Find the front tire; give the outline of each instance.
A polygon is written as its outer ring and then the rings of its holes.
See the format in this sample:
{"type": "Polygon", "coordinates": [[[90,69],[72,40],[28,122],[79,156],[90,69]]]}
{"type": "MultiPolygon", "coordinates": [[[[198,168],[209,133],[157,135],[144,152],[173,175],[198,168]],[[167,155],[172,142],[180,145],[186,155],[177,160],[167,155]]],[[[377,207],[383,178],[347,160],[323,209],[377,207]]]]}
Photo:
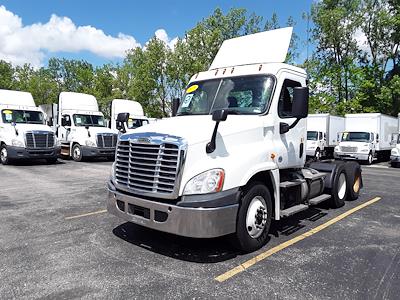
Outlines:
{"type": "Polygon", "coordinates": [[[2,164],[4,165],[8,165],[10,162],[8,155],[7,146],[4,144],[3,144],[0,149],[0,159],[2,164]]]}
{"type": "Polygon", "coordinates": [[[79,144],[75,144],[72,149],[72,156],[73,160],[77,162],[81,162],[83,158],[82,153],[82,149],[80,145],[79,144]]]}
{"type": "Polygon", "coordinates": [[[272,202],[269,190],[266,186],[259,182],[255,182],[248,187],[244,192],[241,199],[241,204],[240,204],[237,217],[236,232],[233,237],[233,241],[236,248],[246,253],[254,251],[262,247],[267,242],[269,229],[271,224],[272,216],[272,202]]]}
{"type": "Polygon", "coordinates": [[[370,152],[368,156],[367,161],[366,160],[367,165],[371,165],[373,162],[373,156],[371,152],[370,152]]]}
{"type": "Polygon", "coordinates": [[[320,160],[322,155],[320,149],[318,148],[315,153],[315,156],[314,157],[316,161],[319,161],[320,160]]]}

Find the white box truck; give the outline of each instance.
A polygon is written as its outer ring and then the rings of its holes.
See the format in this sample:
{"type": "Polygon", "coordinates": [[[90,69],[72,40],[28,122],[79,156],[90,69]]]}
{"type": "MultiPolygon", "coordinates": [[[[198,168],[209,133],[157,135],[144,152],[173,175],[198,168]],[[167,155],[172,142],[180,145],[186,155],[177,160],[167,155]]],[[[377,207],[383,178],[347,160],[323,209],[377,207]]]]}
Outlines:
{"type": "Polygon", "coordinates": [[[129,132],[139,127],[144,125],[149,124],[149,119],[145,115],[142,106],[139,102],[131,100],[123,99],[113,99],[111,103],[111,113],[110,128],[117,132],[129,132]],[[119,120],[117,116],[120,116],[120,119],[126,118],[126,120],[119,120]],[[122,117],[121,114],[129,114],[122,117]]]}
{"type": "Polygon", "coordinates": [[[393,149],[391,150],[390,159],[392,167],[400,167],[400,112],[398,115],[398,129],[396,133],[394,135],[393,133],[392,141],[393,149]]]}
{"type": "Polygon", "coordinates": [[[60,152],[60,148],[54,132],[46,123],[45,113],[40,108],[36,107],[34,100],[31,94],[26,92],[7,90],[0,90],[0,139],[1,163],[5,165],[13,160],[20,159],[45,159],[50,163],[55,163],[60,152]]]}
{"type": "Polygon", "coordinates": [[[334,147],[339,144],[339,134],[343,132],[345,127],[345,120],[343,117],[335,116],[334,116],[327,113],[323,114],[309,114],[307,118],[307,133],[306,152],[307,156],[312,157],[318,160],[322,157],[333,157],[334,147]]]}
{"type": "Polygon", "coordinates": [[[353,162],[322,163],[316,162],[305,168],[306,119],[308,112],[308,89],[306,85],[307,74],[303,69],[284,63],[292,33],[292,28],[284,28],[226,40],[222,45],[209,70],[195,74],[190,80],[182,101],[174,100],[173,116],[136,129],[134,133],[124,134],[119,137],[116,156],[108,186],[107,208],[109,212],[125,220],[150,228],[183,236],[205,238],[230,235],[235,245],[244,252],[253,251],[266,243],[271,221],[290,216],[322,201],[329,201],[333,208],[342,206],[347,198],[356,199],[362,185],[361,170],[358,164],[353,162]]]}
{"type": "Polygon", "coordinates": [[[61,142],[61,155],[71,157],[76,161],[91,157],[105,157],[113,161],[115,155],[115,150],[117,139],[117,134],[112,130],[106,126],[103,113],[99,111],[98,104],[96,98],[92,95],[80,93],[66,92],[61,92],[59,96],[58,111],[58,116],[57,135],[61,142]]]}
{"type": "Polygon", "coordinates": [[[363,161],[368,164],[370,164],[376,159],[388,159],[390,155],[392,135],[397,131],[397,120],[396,118],[379,113],[361,113],[357,114],[345,114],[345,130],[341,135],[341,140],[338,146],[336,146],[334,154],[336,158],[348,160],[358,160],[363,161]]]}

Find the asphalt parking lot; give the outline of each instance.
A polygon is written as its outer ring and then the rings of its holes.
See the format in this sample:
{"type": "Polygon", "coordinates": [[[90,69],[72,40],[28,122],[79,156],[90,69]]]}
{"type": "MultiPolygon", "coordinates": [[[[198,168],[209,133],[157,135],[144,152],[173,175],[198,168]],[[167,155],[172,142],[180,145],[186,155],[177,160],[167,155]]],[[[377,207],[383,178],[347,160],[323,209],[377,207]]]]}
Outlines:
{"type": "Polygon", "coordinates": [[[111,162],[102,161],[77,163],[72,161],[60,161],[56,166],[38,163],[0,166],[0,299],[17,298],[66,299],[79,298],[207,298],[296,299],[400,299],[400,169],[388,168],[385,163],[363,166],[364,188],[359,199],[335,210],[322,205],[273,224],[269,243],[257,252],[245,255],[234,252],[225,238],[206,240],[184,238],[154,231],[127,223],[105,212],[105,183],[109,174],[111,162]]]}

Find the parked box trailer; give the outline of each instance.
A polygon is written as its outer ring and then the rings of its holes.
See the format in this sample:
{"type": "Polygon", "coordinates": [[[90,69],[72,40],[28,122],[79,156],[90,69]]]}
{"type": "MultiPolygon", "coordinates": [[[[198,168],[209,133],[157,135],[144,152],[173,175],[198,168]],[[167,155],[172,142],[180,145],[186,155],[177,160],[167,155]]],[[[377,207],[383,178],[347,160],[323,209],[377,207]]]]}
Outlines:
{"type": "Polygon", "coordinates": [[[318,159],[322,157],[329,157],[333,156],[334,147],[339,144],[339,134],[344,131],[345,125],[345,120],[343,117],[335,116],[325,113],[327,114],[309,114],[307,118],[307,135],[306,152],[307,156],[314,157],[318,159]]]}
{"type": "Polygon", "coordinates": [[[340,143],[335,149],[335,157],[342,159],[348,159],[361,160],[371,164],[375,158],[389,158],[391,147],[392,134],[397,131],[398,121],[396,118],[379,113],[361,113],[359,114],[345,114],[345,130],[342,134],[340,143]]]}

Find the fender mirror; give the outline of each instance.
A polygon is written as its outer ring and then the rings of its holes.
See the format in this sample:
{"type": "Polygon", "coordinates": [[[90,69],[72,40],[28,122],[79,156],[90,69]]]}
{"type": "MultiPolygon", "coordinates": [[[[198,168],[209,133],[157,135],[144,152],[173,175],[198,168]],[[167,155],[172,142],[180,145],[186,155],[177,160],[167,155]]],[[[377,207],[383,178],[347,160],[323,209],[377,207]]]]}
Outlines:
{"type": "Polygon", "coordinates": [[[212,114],[212,120],[216,122],[212,136],[211,140],[206,146],[206,152],[209,154],[215,151],[216,147],[216,136],[219,124],[222,121],[226,121],[228,114],[228,110],[224,109],[220,109],[222,110],[215,110],[212,114]]]}

